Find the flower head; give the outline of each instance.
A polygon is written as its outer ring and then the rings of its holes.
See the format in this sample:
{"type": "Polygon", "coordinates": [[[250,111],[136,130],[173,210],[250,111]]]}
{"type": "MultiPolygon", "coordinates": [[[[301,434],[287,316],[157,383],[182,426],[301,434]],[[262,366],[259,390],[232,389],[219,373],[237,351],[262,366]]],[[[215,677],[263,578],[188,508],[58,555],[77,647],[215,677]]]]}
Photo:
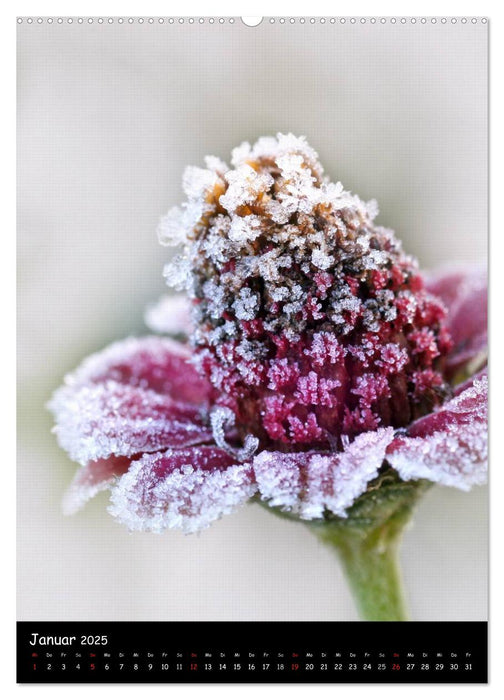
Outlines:
{"type": "Polygon", "coordinates": [[[232,409],[239,432],[255,434],[262,446],[286,451],[339,446],[359,434],[385,426],[402,427],[440,404],[449,391],[442,371],[451,343],[445,324],[446,309],[441,302],[426,291],[414,260],[404,254],[393,232],[373,224],[378,207],[372,202],[367,204],[324,178],[316,153],[301,139],[280,135],[275,139],[260,139],[253,147],[243,146],[234,151],[231,171],[220,161],[208,160],[208,169],[187,168],[183,181],[188,200],[181,209],[172,210],[160,229],[162,241],[184,243],[184,252],[164,270],[168,282],[186,289],[193,303],[194,332],[191,337],[196,364],[214,386],[214,404],[232,409]]]}
{"type": "Polygon", "coordinates": [[[403,480],[425,479],[465,489],[483,481],[486,458],[486,374],[456,388],[452,386],[468,366],[473,373],[483,366],[486,340],[486,289],[483,277],[456,270],[425,282],[414,259],[404,253],[393,232],[373,223],[378,210],[374,202],[365,203],[325,177],[317,155],[304,139],[282,134],[234,149],[230,168],[217,158],[206,158],[206,169],[187,168],[183,180],[187,201],[169,212],[159,226],[161,243],[184,246],[181,254],[164,268],[168,283],[187,293],[187,315],[179,298],[167,297],[147,314],[155,331],[190,333],[190,345],[152,336],[115,345],[85,362],[56,394],[51,404],[57,420],[56,432],[61,445],[83,466],[67,496],[67,510],[73,510],[100,488],[112,487],[111,513],[133,529],[163,530],[167,526],[195,532],[257,494],[268,503],[308,519],[342,516],[385,467],[392,467],[403,480]]]}

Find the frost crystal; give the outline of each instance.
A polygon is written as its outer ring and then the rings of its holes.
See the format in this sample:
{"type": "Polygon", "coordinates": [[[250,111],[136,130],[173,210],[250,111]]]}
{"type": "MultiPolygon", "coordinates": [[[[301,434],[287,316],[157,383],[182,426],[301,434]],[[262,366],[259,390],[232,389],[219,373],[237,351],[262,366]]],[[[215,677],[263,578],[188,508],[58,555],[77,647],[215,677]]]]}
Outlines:
{"type": "Polygon", "coordinates": [[[487,402],[488,382],[484,374],[480,379],[476,379],[458,395],[437,411],[419,420],[410,427],[406,436],[397,438],[390,447],[387,459],[404,480],[423,478],[445,485],[467,490],[473,485],[484,483],[486,478],[487,458],[487,402]]]}
{"type": "Polygon", "coordinates": [[[284,454],[264,451],[254,459],[253,466],[261,497],[271,505],[296,514],[305,519],[321,518],[326,510],[342,517],[346,517],[346,511],[358,496],[364,492],[369,481],[376,477],[385,457],[385,452],[393,437],[393,429],[387,428],[370,433],[361,434],[340,453],[330,455],[306,453],[288,453],[284,454]]]}
{"type": "Polygon", "coordinates": [[[91,385],[100,385],[110,380],[121,384],[151,390],[161,395],[165,395],[177,401],[196,404],[201,407],[207,403],[210,392],[210,387],[204,378],[199,375],[190,362],[191,354],[188,348],[170,339],[151,336],[140,339],[129,338],[110,345],[104,350],[90,356],[72,373],[65,376],[65,384],[55,394],[49,406],[55,413],[61,409],[66,410],[64,404],[67,400],[75,402],[74,410],[79,407],[73,398],[78,389],[91,385]]]}
{"type": "Polygon", "coordinates": [[[130,460],[123,457],[112,457],[105,460],[99,460],[90,462],[85,466],[78,470],[71,484],[65,493],[62,504],[62,510],[65,515],[72,515],[79,511],[89,500],[99,493],[109,488],[116,480],[118,476],[124,474],[128,469],[130,465],[130,460]]]}
{"type": "Polygon", "coordinates": [[[202,423],[199,410],[189,405],[185,405],[146,389],[128,386],[110,380],[102,384],[83,387],[74,394],[71,399],[55,397],[52,406],[57,416],[58,424],[55,430],[59,443],[69,454],[71,458],[83,465],[90,461],[106,458],[112,455],[132,456],[145,451],[153,451],[168,446],[178,447],[206,442],[211,438],[211,430],[202,423]]]}
{"type": "Polygon", "coordinates": [[[256,488],[251,476],[250,466],[234,465],[231,457],[220,449],[212,447],[202,447],[183,450],[169,450],[163,453],[148,454],[132,464],[129,470],[119,481],[112,491],[109,512],[131,530],[161,532],[167,528],[179,528],[188,533],[196,532],[207,527],[215,520],[229,513],[248,500],[255,492],[256,488]]]}
{"type": "Polygon", "coordinates": [[[257,438],[251,435],[246,436],[243,447],[238,449],[231,446],[227,441],[226,436],[226,432],[235,425],[235,417],[232,411],[228,408],[222,408],[220,407],[213,410],[210,416],[213,437],[217,446],[226,451],[240,462],[246,461],[251,458],[254,453],[258,448],[259,442],[257,438]]]}

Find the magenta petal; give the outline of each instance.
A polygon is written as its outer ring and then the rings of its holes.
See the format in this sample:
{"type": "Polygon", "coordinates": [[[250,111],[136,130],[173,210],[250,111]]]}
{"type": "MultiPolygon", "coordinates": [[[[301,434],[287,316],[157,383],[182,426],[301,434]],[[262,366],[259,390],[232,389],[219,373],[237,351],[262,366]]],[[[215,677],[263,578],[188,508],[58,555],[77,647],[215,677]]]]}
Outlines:
{"type": "Polygon", "coordinates": [[[426,288],[433,294],[441,299],[448,309],[456,302],[460,295],[460,292],[463,288],[465,281],[473,275],[475,271],[468,268],[442,268],[426,274],[426,288]]]}
{"type": "Polygon", "coordinates": [[[445,485],[467,490],[473,485],[484,483],[486,479],[487,457],[487,400],[488,384],[486,375],[482,375],[480,379],[474,379],[471,386],[464,389],[456,396],[437,411],[416,421],[408,430],[408,435],[397,437],[388,448],[387,459],[404,480],[425,479],[445,485]]]}
{"type": "Polygon", "coordinates": [[[479,356],[483,358],[488,344],[487,329],[487,274],[482,271],[455,270],[444,274],[440,273],[427,282],[427,287],[432,293],[440,297],[446,305],[448,310],[447,323],[448,329],[454,342],[454,346],[447,360],[447,368],[453,372],[479,356]]]}
{"type": "Polygon", "coordinates": [[[91,383],[98,384],[110,380],[120,383],[152,390],[171,397],[178,401],[200,404],[206,402],[209,396],[210,386],[206,379],[202,378],[190,363],[191,353],[187,347],[173,340],[152,336],[140,338],[131,338],[112,344],[102,351],[88,357],[77,370],[66,377],[65,382],[67,386],[74,387],[91,383]]]}
{"type": "Polygon", "coordinates": [[[145,313],[145,323],[151,330],[157,333],[165,333],[169,335],[189,335],[193,329],[190,313],[190,301],[186,294],[179,294],[177,295],[164,295],[153,305],[148,307],[145,313]]]}
{"type": "Polygon", "coordinates": [[[229,454],[219,448],[206,446],[143,455],[139,460],[132,463],[130,469],[117,483],[112,491],[109,512],[132,530],[160,532],[167,528],[178,528],[187,533],[192,533],[206,528],[214,521],[246,502],[256,491],[250,465],[244,464],[237,465],[229,454]]]}
{"type": "Polygon", "coordinates": [[[129,467],[131,460],[125,457],[112,457],[92,462],[91,462],[80,468],[76,473],[73,480],[64,495],[62,503],[62,510],[65,515],[72,515],[79,511],[88,501],[100,492],[107,489],[115,481],[117,477],[125,473],[129,467]]]}
{"type": "Polygon", "coordinates": [[[485,377],[487,380],[488,369],[489,368],[485,367],[470,378],[454,387],[454,396],[458,396],[464,391],[472,386],[475,380],[481,380],[485,377]]]}
{"type": "Polygon", "coordinates": [[[55,431],[60,446],[67,451],[72,459],[84,465],[89,461],[107,458],[112,455],[130,457],[144,451],[155,451],[169,447],[180,447],[209,441],[213,438],[210,428],[204,425],[197,408],[187,404],[181,404],[151,391],[109,380],[102,384],[91,384],[74,390],[64,386],[56,392],[50,405],[56,417],[55,431]]]}
{"type": "Polygon", "coordinates": [[[305,519],[322,518],[326,509],[337,516],[346,517],[346,511],[365,490],[369,481],[376,477],[385,457],[386,448],[393,438],[393,428],[386,428],[359,434],[353,442],[348,444],[343,452],[330,454],[304,453],[285,453],[264,451],[255,457],[253,463],[255,476],[262,499],[268,501],[269,505],[294,513],[305,519]]]}

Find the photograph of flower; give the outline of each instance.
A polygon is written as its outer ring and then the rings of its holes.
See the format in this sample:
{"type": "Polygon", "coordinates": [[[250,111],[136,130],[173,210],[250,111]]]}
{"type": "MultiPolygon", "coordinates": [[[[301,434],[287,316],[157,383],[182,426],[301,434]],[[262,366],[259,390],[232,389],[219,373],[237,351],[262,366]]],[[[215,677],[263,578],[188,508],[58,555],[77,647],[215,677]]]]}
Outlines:
{"type": "Polygon", "coordinates": [[[19,220],[20,494],[18,619],[199,620],[487,620],[487,88],[487,27],[454,23],[386,25],[330,22],[246,25],[238,19],[213,26],[207,22],[49,25],[19,26],[19,220]],[[40,542],[32,553],[33,526],[40,542]],[[41,584],[33,590],[34,570],[41,584]]]}
{"type": "Polygon", "coordinates": [[[161,243],[186,247],[164,270],[168,283],[188,292],[186,310],[183,297],[166,297],[149,313],[157,330],[184,335],[193,322],[189,344],[150,336],[118,343],[87,360],[55,395],[51,403],[59,443],[81,467],[64,501],[70,514],[98,491],[112,487],[110,513],[132,530],[160,532],[174,526],[188,533],[197,532],[254,497],[311,523],[321,538],[339,548],[364,615],[369,619],[405,619],[394,558],[399,534],[419,493],[431,482],[467,489],[486,480],[487,439],[486,320],[486,285],[484,276],[469,272],[441,274],[425,286],[414,260],[404,254],[392,231],[372,224],[378,208],[373,200],[366,204],[324,177],[317,155],[304,139],[281,134],[274,138],[262,138],[252,147],[246,142],[232,152],[232,168],[213,156],[206,159],[206,169],[190,167],[184,173],[184,189],[189,201],[169,211],[159,229],[161,243]],[[348,510],[360,499],[350,518],[348,510]]]}

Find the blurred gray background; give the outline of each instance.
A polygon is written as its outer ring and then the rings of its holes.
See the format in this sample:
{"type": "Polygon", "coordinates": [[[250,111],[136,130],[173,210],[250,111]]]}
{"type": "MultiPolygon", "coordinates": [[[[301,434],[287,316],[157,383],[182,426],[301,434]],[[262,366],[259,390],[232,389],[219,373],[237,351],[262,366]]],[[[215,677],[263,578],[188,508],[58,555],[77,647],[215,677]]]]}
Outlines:
{"type": "MultiPolygon", "coordinates": [[[[380,206],[379,222],[394,229],[425,268],[453,262],[485,263],[487,250],[487,28],[484,24],[419,24],[271,24],[266,18],[259,27],[247,28],[237,18],[233,24],[126,23],[98,24],[23,24],[18,27],[18,146],[19,302],[18,619],[217,620],[356,620],[350,595],[334,557],[302,526],[282,521],[255,505],[246,507],[196,537],[170,531],[162,535],[130,534],[106,514],[107,495],[101,493],[80,515],[63,518],[59,500],[75,469],[50,434],[51,418],[43,406],[64,375],[90,353],[123,336],[146,333],[142,320],[144,306],[165,291],[161,270],[170,252],[158,245],[155,233],[158,218],[182,199],[181,176],[185,164],[200,165],[206,153],[228,159],[232,146],[280,131],[303,134],[318,151],[328,174],[365,199],[376,198],[380,206]]],[[[481,487],[467,493],[436,487],[426,496],[404,541],[402,557],[413,617],[420,620],[470,620],[487,618],[487,491],[481,487]]]]}

